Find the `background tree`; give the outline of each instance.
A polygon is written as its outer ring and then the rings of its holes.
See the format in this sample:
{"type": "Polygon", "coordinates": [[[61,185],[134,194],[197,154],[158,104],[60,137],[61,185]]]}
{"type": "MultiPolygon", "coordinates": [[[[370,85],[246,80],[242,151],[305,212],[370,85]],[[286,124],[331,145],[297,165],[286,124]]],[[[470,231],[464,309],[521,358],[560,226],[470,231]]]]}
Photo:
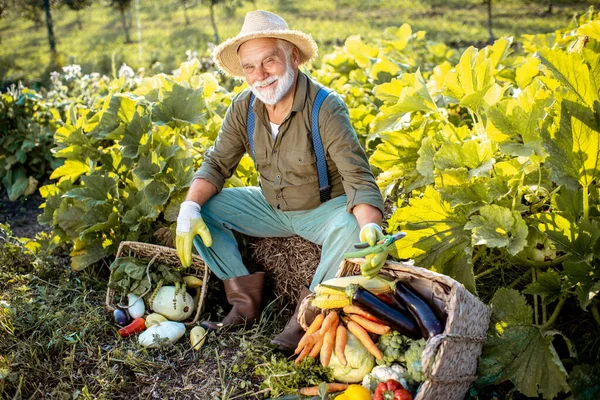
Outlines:
{"type": "Polygon", "coordinates": [[[494,40],[493,30],[492,23],[493,25],[492,4],[492,0],[484,0],[484,5],[487,7],[488,23],[489,42],[492,43],[494,40]]]}
{"type": "Polygon", "coordinates": [[[78,26],[79,29],[82,30],[82,25],[80,17],[80,11],[92,5],[92,0],[62,0],[63,3],[70,9],[76,12],[76,19],[78,26]]]}
{"type": "Polygon", "coordinates": [[[121,23],[123,28],[125,32],[125,43],[131,43],[129,29],[131,26],[131,6],[132,0],[110,0],[110,6],[116,9],[120,12],[121,18],[121,23]]]}
{"type": "Polygon", "coordinates": [[[189,16],[187,10],[197,5],[200,2],[197,0],[179,0],[180,5],[183,9],[185,20],[185,24],[189,26],[190,22],[189,16]]]}
{"type": "Polygon", "coordinates": [[[235,10],[242,5],[242,0],[205,0],[204,4],[209,7],[210,13],[211,24],[213,28],[215,44],[219,44],[220,40],[216,22],[215,13],[215,6],[222,5],[228,15],[232,15],[235,14],[235,10]]]}
{"type": "Polygon", "coordinates": [[[51,0],[43,0],[43,5],[47,28],[50,50],[53,62],[56,63],[58,56],[56,45],[56,39],[54,33],[54,29],[52,17],[51,12],[51,0]]]}
{"type": "Polygon", "coordinates": [[[44,0],[20,0],[16,1],[17,11],[21,17],[34,23],[36,29],[38,29],[43,25],[42,14],[44,10],[44,0]]]}
{"type": "MultiPolygon", "coordinates": [[[[0,19],[5,18],[10,12],[14,10],[15,6],[15,0],[0,0],[0,19]]],[[[1,42],[1,35],[0,37],[0,44],[1,42]]]]}

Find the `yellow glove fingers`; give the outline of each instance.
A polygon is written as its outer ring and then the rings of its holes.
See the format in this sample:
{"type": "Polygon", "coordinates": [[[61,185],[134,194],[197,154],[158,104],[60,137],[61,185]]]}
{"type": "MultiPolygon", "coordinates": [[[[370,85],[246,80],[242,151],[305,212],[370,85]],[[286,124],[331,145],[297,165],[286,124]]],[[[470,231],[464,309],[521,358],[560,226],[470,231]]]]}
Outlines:
{"type": "Polygon", "coordinates": [[[365,233],[367,243],[371,246],[373,246],[376,244],[378,237],[379,232],[375,229],[368,229],[365,233]]]}
{"type": "Polygon", "coordinates": [[[191,263],[188,263],[188,258],[186,252],[186,239],[187,235],[183,234],[185,235],[177,235],[176,238],[176,248],[178,256],[181,262],[184,267],[187,267],[191,265],[191,263]]]}
{"type": "Polygon", "coordinates": [[[212,237],[208,228],[201,219],[202,224],[199,224],[197,231],[197,234],[199,234],[203,242],[206,247],[211,247],[213,240],[212,242],[212,237]]]}
{"type": "Polygon", "coordinates": [[[192,219],[191,224],[191,228],[192,236],[193,238],[196,234],[200,235],[203,242],[206,247],[210,247],[212,244],[212,237],[208,228],[202,218],[197,219],[192,219]]]}
{"type": "Polygon", "coordinates": [[[182,254],[182,238],[180,235],[176,235],[176,249],[178,257],[182,264],[183,266],[184,260],[182,254]]]}
{"type": "Polygon", "coordinates": [[[183,236],[183,245],[182,250],[184,262],[184,266],[187,267],[191,266],[192,262],[192,253],[193,239],[193,235],[189,234],[187,234],[183,236]]]}
{"type": "Polygon", "coordinates": [[[371,259],[371,263],[374,267],[376,266],[380,269],[384,264],[387,259],[388,253],[388,251],[383,251],[380,253],[376,254],[372,260],[371,259]]]}

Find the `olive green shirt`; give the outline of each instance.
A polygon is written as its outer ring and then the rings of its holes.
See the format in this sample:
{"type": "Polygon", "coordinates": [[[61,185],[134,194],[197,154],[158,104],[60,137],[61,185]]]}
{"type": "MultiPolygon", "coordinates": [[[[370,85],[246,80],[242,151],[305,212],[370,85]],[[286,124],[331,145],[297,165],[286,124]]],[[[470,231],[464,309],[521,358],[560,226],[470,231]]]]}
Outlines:
{"type": "MultiPolygon", "coordinates": [[[[322,86],[300,71],[291,111],[280,126],[278,135],[273,141],[267,110],[259,99],[255,99],[253,109],[256,116],[254,136],[255,163],[260,176],[260,185],[267,201],[273,208],[285,211],[310,210],[320,205],[319,187],[316,158],[311,137],[311,111],[317,92],[322,86]]],[[[367,157],[350,123],[347,107],[337,93],[331,93],[322,104],[319,116],[319,127],[326,158],[332,199],[346,193],[348,213],[356,204],[369,204],[379,209],[383,215],[383,200],[370,168],[367,157]]],[[[220,191],[226,179],[232,175],[245,152],[250,153],[246,124],[251,91],[246,89],[235,97],[227,112],[220,131],[213,147],[206,151],[204,162],[193,178],[202,178],[210,182],[220,191]]]]}

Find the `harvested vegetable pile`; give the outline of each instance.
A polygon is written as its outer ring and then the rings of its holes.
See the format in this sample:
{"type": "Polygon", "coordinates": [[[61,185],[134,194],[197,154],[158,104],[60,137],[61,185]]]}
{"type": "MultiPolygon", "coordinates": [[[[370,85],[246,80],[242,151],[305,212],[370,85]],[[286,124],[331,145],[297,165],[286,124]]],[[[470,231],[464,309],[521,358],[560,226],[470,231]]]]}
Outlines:
{"type": "Polygon", "coordinates": [[[262,264],[267,272],[271,274],[274,280],[274,292],[277,297],[281,297],[281,301],[295,303],[303,285],[308,285],[311,281],[320,259],[321,247],[305,240],[298,236],[287,238],[267,238],[258,240],[251,244],[252,252],[252,257],[257,263],[262,264]]]}

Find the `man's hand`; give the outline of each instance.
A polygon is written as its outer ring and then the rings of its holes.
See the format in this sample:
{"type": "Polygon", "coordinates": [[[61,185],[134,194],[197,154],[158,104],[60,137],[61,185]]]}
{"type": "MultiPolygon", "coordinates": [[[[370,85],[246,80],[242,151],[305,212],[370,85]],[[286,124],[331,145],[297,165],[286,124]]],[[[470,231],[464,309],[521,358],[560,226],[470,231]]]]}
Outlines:
{"type": "Polygon", "coordinates": [[[185,201],[181,204],[179,214],[177,219],[176,240],[176,247],[178,256],[183,266],[188,268],[192,263],[192,251],[193,241],[196,235],[200,235],[205,246],[210,247],[212,244],[212,238],[209,230],[202,218],[200,213],[201,209],[200,205],[192,201],[185,201]]]}
{"type": "MultiPolygon", "coordinates": [[[[380,251],[365,256],[366,262],[365,264],[361,265],[361,274],[369,278],[376,276],[384,265],[391,247],[392,246],[386,246],[380,249],[381,245],[376,249],[380,251]]],[[[378,240],[384,236],[380,226],[374,223],[369,223],[362,227],[358,238],[363,242],[367,242],[371,247],[375,246],[378,240]]]]}

